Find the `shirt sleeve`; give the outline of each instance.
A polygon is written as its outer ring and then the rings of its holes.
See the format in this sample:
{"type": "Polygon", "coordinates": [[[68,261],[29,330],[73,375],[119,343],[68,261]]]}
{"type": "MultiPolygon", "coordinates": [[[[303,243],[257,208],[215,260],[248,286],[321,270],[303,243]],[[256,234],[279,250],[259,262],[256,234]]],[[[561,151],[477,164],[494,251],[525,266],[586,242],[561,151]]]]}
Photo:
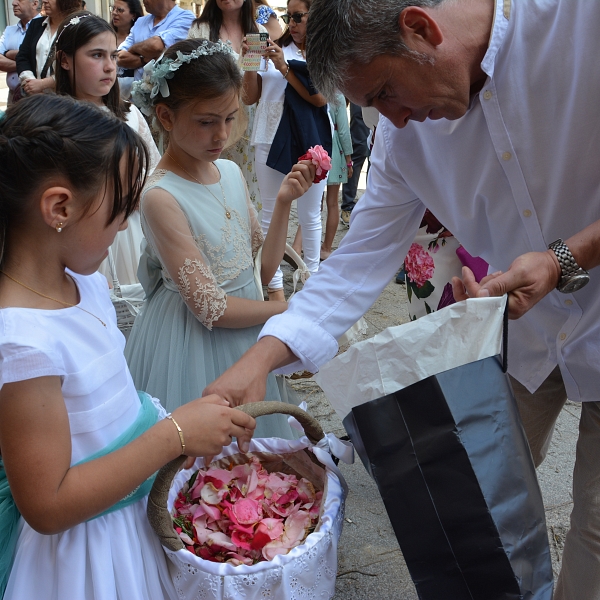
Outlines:
{"type": "Polygon", "coordinates": [[[395,161],[393,149],[389,147],[388,130],[383,126],[380,136],[379,128],[373,155],[367,190],[353,210],[350,228],[338,250],[323,262],[318,272],[310,277],[301,291],[292,298],[287,311],[268,320],[258,337],[273,336],[284,342],[299,360],[279,370],[282,374],[304,369],[316,373],[321,366],[334,357],[338,349],[337,340],[369,309],[398,270],[419,227],[425,208],[405,182],[395,161]]]}
{"type": "Polygon", "coordinates": [[[351,156],[353,152],[353,148],[346,109],[345,99],[342,95],[340,99],[340,105],[336,109],[337,112],[336,119],[337,130],[341,146],[345,156],[351,156]]]}
{"type": "Polygon", "coordinates": [[[5,30],[0,37],[0,54],[3,54],[8,50],[5,45],[5,38],[6,30],[5,30]]]}
{"type": "Polygon", "coordinates": [[[153,188],[144,195],[141,206],[141,222],[145,237],[157,256],[164,272],[177,288],[183,301],[191,312],[207,329],[212,330],[214,324],[224,313],[227,307],[227,295],[219,286],[212,272],[208,261],[196,242],[185,213],[172,195],[160,188],[153,188]]]}
{"type": "Polygon", "coordinates": [[[0,316],[0,330],[3,334],[0,346],[0,387],[5,384],[47,376],[66,376],[66,370],[62,358],[51,349],[51,344],[45,344],[44,335],[38,332],[37,338],[23,337],[9,333],[5,335],[6,330],[17,331],[23,330],[21,325],[13,326],[6,323],[11,317],[0,316]],[[30,340],[36,339],[35,344],[30,340]]]}
{"type": "Polygon", "coordinates": [[[185,39],[188,37],[188,33],[194,19],[194,14],[190,11],[184,10],[169,24],[168,28],[156,34],[162,39],[166,49],[167,48],[177,42],[185,39]]]}
{"type": "Polygon", "coordinates": [[[125,40],[122,42],[118,48],[119,51],[124,50],[128,51],[135,43],[135,37],[137,20],[134,24],[125,40]]]}

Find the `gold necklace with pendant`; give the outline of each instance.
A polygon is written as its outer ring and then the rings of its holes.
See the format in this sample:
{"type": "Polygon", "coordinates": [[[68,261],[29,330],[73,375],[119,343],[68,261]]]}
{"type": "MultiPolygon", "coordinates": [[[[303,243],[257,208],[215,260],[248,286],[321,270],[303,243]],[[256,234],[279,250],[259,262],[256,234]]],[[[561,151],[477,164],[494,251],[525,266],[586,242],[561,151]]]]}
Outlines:
{"type": "Polygon", "coordinates": [[[231,219],[231,214],[227,206],[225,193],[221,181],[221,175],[217,167],[212,163],[219,173],[219,183],[223,197],[223,202],[210,190],[208,186],[199,180],[185,169],[168,151],[164,152],[176,163],[179,168],[198,183],[206,188],[209,192],[224,208],[227,219],[231,219]]]}

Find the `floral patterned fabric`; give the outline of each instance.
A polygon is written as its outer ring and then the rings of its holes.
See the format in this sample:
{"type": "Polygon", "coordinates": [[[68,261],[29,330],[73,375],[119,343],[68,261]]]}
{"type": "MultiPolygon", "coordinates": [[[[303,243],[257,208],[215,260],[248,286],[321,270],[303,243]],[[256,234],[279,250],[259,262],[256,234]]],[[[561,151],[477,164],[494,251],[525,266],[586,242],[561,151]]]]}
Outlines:
{"type": "Polygon", "coordinates": [[[455,303],[451,283],[452,277],[462,277],[462,266],[467,266],[473,270],[476,280],[480,281],[487,273],[488,265],[483,259],[471,256],[428,209],[422,221],[416,237],[405,259],[406,284],[409,303],[409,314],[411,321],[455,303]]]}
{"type": "Polygon", "coordinates": [[[431,213],[427,211],[412,245],[405,259],[406,285],[409,304],[409,317],[413,320],[440,309],[454,303],[451,285],[452,276],[461,276],[462,265],[455,251],[460,247],[459,243],[452,235],[431,213]]]}

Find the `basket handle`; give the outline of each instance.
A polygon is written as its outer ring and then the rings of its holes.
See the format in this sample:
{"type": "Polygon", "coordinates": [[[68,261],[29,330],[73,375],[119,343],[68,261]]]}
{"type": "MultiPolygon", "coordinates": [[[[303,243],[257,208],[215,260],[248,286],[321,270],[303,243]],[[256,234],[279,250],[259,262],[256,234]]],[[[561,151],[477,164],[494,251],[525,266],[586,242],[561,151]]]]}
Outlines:
{"type": "Polygon", "coordinates": [[[184,544],[173,528],[172,519],[167,507],[169,492],[174,478],[177,473],[187,458],[184,454],[175,459],[163,466],[158,472],[148,497],[147,516],[151,526],[160,539],[163,546],[173,551],[184,549],[184,544]]]}
{"type": "Polygon", "coordinates": [[[316,419],[300,408],[292,404],[274,401],[261,401],[237,406],[236,408],[255,418],[266,415],[275,414],[286,414],[292,416],[298,420],[303,427],[307,436],[311,443],[315,444],[325,437],[322,427],[316,419]]]}

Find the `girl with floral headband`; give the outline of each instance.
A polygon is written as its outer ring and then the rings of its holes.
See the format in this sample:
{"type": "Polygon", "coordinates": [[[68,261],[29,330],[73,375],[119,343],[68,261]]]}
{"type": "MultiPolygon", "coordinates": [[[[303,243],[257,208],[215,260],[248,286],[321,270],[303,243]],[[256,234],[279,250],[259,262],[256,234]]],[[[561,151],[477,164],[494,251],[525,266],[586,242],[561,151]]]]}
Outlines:
{"type": "Polygon", "coordinates": [[[169,419],[158,401],[136,390],[123,355],[124,342],[104,279],[96,271],[117,231],[127,226],[127,217],[138,205],[148,154],[140,138],[122,121],[90,104],[54,95],[39,94],[10,107],[0,122],[0,339],[0,597],[9,600],[177,600],[162,546],[148,523],[146,512],[147,496],[157,469],[184,453],[193,456],[215,455],[238,434],[247,445],[255,421],[217,396],[198,399],[174,411],[169,419]]]}
{"type": "MultiPolygon", "coordinates": [[[[284,254],[290,205],[307,191],[315,175],[315,167],[308,161],[296,164],[284,179],[278,193],[270,229],[264,238],[239,167],[231,161],[219,158],[230,139],[232,128],[240,110],[239,100],[242,78],[238,67],[226,43],[203,40],[186,40],[171,46],[162,59],[145,67],[143,80],[134,84],[132,98],[147,114],[154,112],[158,125],[168,132],[169,144],[155,172],[146,185],[141,203],[141,219],[146,241],[138,273],[146,293],[146,300],[136,321],[126,347],[126,356],[136,385],[163,400],[168,410],[186,403],[202,393],[205,387],[236,362],[256,340],[262,324],[271,316],[287,309],[287,302],[263,302],[261,281],[264,285],[271,279],[284,254]],[[254,260],[262,247],[261,259],[257,260],[260,280],[257,285],[253,271],[254,260]]],[[[273,415],[259,420],[257,435],[292,438],[292,431],[283,415],[273,415]]],[[[280,400],[280,393],[275,378],[271,375],[265,400],[280,400]]]]}
{"type": "MultiPolygon", "coordinates": [[[[116,58],[117,54],[116,33],[110,24],[103,19],[88,12],[79,12],[71,16],[62,23],[59,29],[56,45],[56,67],[55,76],[57,93],[92,102],[104,110],[109,111],[122,120],[141,136],[148,149],[150,158],[149,173],[153,171],[160,159],[160,155],[153,140],[149,127],[138,109],[121,98],[117,76],[116,58]]],[[[139,285],[137,278],[137,271],[140,255],[140,248],[143,236],[138,211],[134,211],[129,220],[129,225],[126,230],[119,232],[111,248],[112,257],[116,268],[116,274],[111,272],[108,261],[104,261],[99,271],[112,282],[114,274],[121,285],[139,285]]]]}

